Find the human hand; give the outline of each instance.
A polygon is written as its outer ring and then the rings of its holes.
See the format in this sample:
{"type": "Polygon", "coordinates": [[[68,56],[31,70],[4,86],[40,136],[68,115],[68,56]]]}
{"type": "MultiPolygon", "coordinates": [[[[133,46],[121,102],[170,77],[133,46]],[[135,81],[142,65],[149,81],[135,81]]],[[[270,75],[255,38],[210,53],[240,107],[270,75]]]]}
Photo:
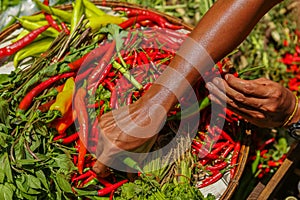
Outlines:
{"type": "MultiPolygon", "coordinates": [[[[96,155],[97,157],[97,161],[93,168],[93,169],[99,176],[104,177],[109,175],[108,166],[114,166],[113,161],[120,162],[115,160],[119,155],[126,156],[126,153],[130,152],[139,153],[145,153],[149,152],[155,141],[158,132],[162,124],[166,118],[166,113],[162,112],[162,109],[154,104],[151,104],[145,101],[141,98],[136,102],[128,106],[121,107],[121,108],[105,114],[99,119],[99,138],[96,155]]],[[[143,160],[142,156],[139,160],[143,160]]]]}
{"type": "Polygon", "coordinates": [[[293,93],[288,89],[277,83],[265,78],[261,78],[254,80],[244,80],[237,78],[229,74],[225,76],[225,80],[220,78],[216,78],[211,82],[206,84],[210,92],[209,98],[213,101],[219,104],[224,104],[226,101],[227,107],[253,124],[262,127],[281,127],[288,119],[294,111],[295,105],[298,107],[295,115],[287,125],[290,125],[300,119],[300,109],[293,93]]]}

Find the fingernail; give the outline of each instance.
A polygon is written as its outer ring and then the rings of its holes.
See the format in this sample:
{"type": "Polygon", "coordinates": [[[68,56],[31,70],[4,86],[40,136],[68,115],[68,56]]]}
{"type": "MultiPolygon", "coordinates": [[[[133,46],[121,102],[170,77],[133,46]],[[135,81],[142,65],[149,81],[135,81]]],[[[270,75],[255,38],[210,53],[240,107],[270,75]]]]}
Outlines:
{"type": "Polygon", "coordinates": [[[226,82],[228,80],[229,76],[227,73],[224,78],[225,78],[226,82]]]}
{"type": "Polygon", "coordinates": [[[210,82],[206,84],[206,88],[209,90],[212,90],[213,86],[214,85],[210,82]]]}
{"type": "Polygon", "coordinates": [[[214,84],[218,85],[220,81],[219,78],[214,78],[213,81],[214,84]]]}
{"type": "Polygon", "coordinates": [[[209,94],[208,97],[211,101],[214,101],[215,99],[215,97],[211,94],[209,94]]]}

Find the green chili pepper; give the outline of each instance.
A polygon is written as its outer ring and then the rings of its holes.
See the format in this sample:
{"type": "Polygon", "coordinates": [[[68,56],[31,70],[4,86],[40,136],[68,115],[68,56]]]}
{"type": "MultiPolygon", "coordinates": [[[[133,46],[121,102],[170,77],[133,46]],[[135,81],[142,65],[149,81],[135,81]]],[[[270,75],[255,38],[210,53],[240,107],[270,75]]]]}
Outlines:
{"type": "Polygon", "coordinates": [[[76,0],[74,5],[73,8],[72,16],[71,25],[70,32],[72,33],[74,30],[80,19],[83,14],[83,4],[82,0],[76,0]]]}
{"type": "MultiPolygon", "coordinates": [[[[13,41],[13,43],[24,37],[26,35],[30,33],[30,31],[25,29],[23,29],[18,35],[17,37],[11,40],[12,43],[13,41]]],[[[42,37],[40,36],[39,36],[37,37],[42,37]]]]}
{"type": "Polygon", "coordinates": [[[65,116],[64,115],[72,105],[72,99],[75,88],[75,82],[73,77],[70,78],[69,77],[65,83],[63,90],[57,95],[55,103],[51,105],[50,109],[48,110],[56,110],[60,112],[61,116],[65,116]]]}
{"type": "Polygon", "coordinates": [[[103,16],[107,14],[102,10],[99,8],[94,4],[88,0],[83,0],[83,3],[87,11],[88,9],[88,12],[91,12],[97,15],[98,16],[103,16]]]}
{"type": "Polygon", "coordinates": [[[73,13],[69,12],[52,7],[46,5],[41,2],[42,1],[37,0],[33,0],[40,9],[48,13],[56,16],[61,19],[61,20],[65,22],[70,23],[72,18],[72,14],[73,13]]]}
{"type": "Polygon", "coordinates": [[[45,17],[46,16],[42,13],[39,14],[27,16],[21,16],[20,19],[26,20],[30,21],[35,22],[46,20],[45,17]]]}
{"type": "Polygon", "coordinates": [[[16,53],[14,57],[14,66],[17,67],[19,63],[19,62],[28,57],[32,57],[40,55],[42,53],[43,53],[49,48],[53,41],[53,38],[48,38],[50,37],[46,38],[36,41],[25,47],[16,53]]]}
{"type": "Polygon", "coordinates": [[[84,13],[87,18],[93,17],[96,17],[97,15],[91,11],[87,9],[86,10],[85,8],[84,13]]]}
{"type": "Polygon", "coordinates": [[[108,24],[121,24],[121,23],[126,20],[122,18],[121,17],[108,15],[106,15],[102,16],[89,18],[88,19],[87,27],[91,27],[93,32],[94,32],[98,31],[101,27],[106,26],[108,24]]]}
{"type": "Polygon", "coordinates": [[[252,172],[252,174],[255,174],[257,170],[258,164],[259,166],[260,158],[260,150],[257,150],[256,153],[256,157],[251,166],[252,172]]]}
{"type": "MultiPolygon", "coordinates": [[[[22,26],[24,28],[30,31],[37,29],[48,24],[48,22],[46,21],[33,22],[26,20],[24,20],[19,18],[18,20],[22,26]]],[[[51,27],[48,28],[48,29],[41,34],[42,35],[50,37],[57,37],[59,34],[59,32],[53,28],[51,27]]]]}

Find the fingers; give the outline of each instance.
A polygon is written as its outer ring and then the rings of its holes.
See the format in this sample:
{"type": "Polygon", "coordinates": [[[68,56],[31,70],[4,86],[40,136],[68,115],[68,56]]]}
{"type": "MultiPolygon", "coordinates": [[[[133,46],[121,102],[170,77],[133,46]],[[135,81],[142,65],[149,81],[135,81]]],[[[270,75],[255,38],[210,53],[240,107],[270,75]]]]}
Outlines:
{"type": "MultiPolygon", "coordinates": [[[[244,104],[242,104],[232,99],[226,98],[230,100],[225,100],[228,102],[226,106],[231,110],[249,121],[254,118],[257,119],[264,119],[266,118],[265,114],[261,110],[251,107],[248,106],[244,104]]],[[[209,95],[210,100],[220,105],[224,104],[223,101],[224,100],[221,100],[217,97],[212,94],[209,95]]]]}
{"type": "Polygon", "coordinates": [[[97,160],[93,167],[93,171],[98,174],[98,176],[103,178],[109,176],[111,173],[108,167],[101,162],[100,162],[98,158],[97,160]]]}
{"type": "Polygon", "coordinates": [[[259,98],[267,98],[269,95],[270,90],[266,89],[270,83],[270,80],[262,78],[254,80],[244,80],[236,77],[230,74],[227,74],[225,77],[226,82],[229,86],[230,87],[239,92],[248,95],[246,96],[251,96],[259,98]]]}
{"type": "Polygon", "coordinates": [[[250,110],[263,108],[262,107],[263,104],[264,106],[264,99],[259,99],[256,97],[251,96],[247,96],[247,94],[241,92],[232,87],[224,80],[219,78],[215,78],[212,83],[207,83],[207,87],[209,90],[210,94],[211,94],[219,99],[218,103],[222,102],[227,104],[234,108],[250,108],[246,110],[250,110]]]}

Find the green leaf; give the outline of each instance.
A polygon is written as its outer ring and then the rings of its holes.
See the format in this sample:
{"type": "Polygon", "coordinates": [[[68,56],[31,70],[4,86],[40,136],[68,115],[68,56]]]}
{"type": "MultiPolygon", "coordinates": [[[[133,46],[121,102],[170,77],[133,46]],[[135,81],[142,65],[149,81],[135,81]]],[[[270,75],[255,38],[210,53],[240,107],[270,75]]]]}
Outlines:
{"type": "Polygon", "coordinates": [[[59,173],[56,174],[56,179],[57,183],[62,190],[68,193],[72,193],[72,190],[71,186],[69,182],[63,174],[59,173]]]}
{"type": "Polygon", "coordinates": [[[55,160],[55,164],[51,165],[54,167],[58,167],[63,170],[67,171],[71,171],[72,168],[73,170],[74,165],[70,157],[66,154],[59,154],[53,158],[55,160]]]}
{"type": "Polygon", "coordinates": [[[5,151],[2,163],[4,165],[4,169],[7,179],[8,182],[13,182],[13,179],[11,167],[9,160],[8,153],[6,152],[5,151]]]}
{"type": "Polygon", "coordinates": [[[41,170],[40,170],[36,172],[36,175],[40,182],[43,184],[45,188],[49,191],[49,185],[46,177],[43,171],[41,170]]]}
{"type": "Polygon", "coordinates": [[[40,180],[36,177],[32,175],[28,174],[28,183],[29,187],[36,189],[40,189],[41,188],[41,184],[40,180]]]}
{"type": "Polygon", "coordinates": [[[28,189],[27,194],[36,195],[42,194],[41,193],[41,191],[31,188],[29,188],[29,191],[28,189]]]}
{"type": "Polygon", "coordinates": [[[7,120],[9,116],[9,105],[7,101],[1,97],[0,98],[0,112],[1,110],[0,115],[0,123],[4,123],[7,124],[7,120]]]}
{"type": "Polygon", "coordinates": [[[30,148],[32,152],[33,152],[40,147],[41,143],[40,136],[35,134],[31,136],[31,141],[30,148]]]}
{"type": "Polygon", "coordinates": [[[34,127],[34,128],[36,132],[37,133],[43,136],[47,136],[49,132],[49,131],[45,125],[39,124],[38,125],[34,127]]]}
{"type": "Polygon", "coordinates": [[[0,74],[0,86],[2,84],[10,81],[9,74],[0,74]]]}
{"type": "Polygon", "coordinates": [[[100,29],[100,33],[105,33],[109,34],[108,37],[111,41],[112,40],[114,39],[116,42],[116,49],[118,53],[120,51],[122,46],[123,46],[124,41],[123,38],[126,37],[127,37],[128,33],[127,31],[122,30],[122,28],[116,24],[108,24],[107,26],[100,29]]]}
{"type": "Polygon", "coordinates": [[[5,170],[4,169],[0,169],[0,183],[4,183],[5,177],[5,170]]]}
{"type": "Polygon", "coordinates": [[[5,133],[1,132],[0,133],[0,146],[4,148],[8,147],[10,142],[8,142],[12,140],[12,137],[9,135],[5,133]]]}
{"type": "Polygon", "coordinates": [[[35,165],[36,162],[37,164],[38,160],[32,159],[19,159],[21,160],[17,160],[17,163],[21,165],[35,165]]]}
{"type": "Polygon", "coordinates": [[[3,186],[1,190],[2,195],[3,193],[3,200],[11,200],[13,199],[14,189],[9,186],[11,185],[6,184],[4,185],[3,186]]]}
{"type": "Polygon", "coordinates": [[[18,189],[23,192],[27,192],[28,189],[28,185],[23,183],[25,182],[21,179],[24,179],[23,174],[22,178],[17,178],[15,182],[18,189]]]}
{"type": "Polygon", "coordinates": [[[7,178],[6,182],[13,182],[13,178],[12,174],[11,167],[9,160],[8,153],[6,152],[4,152],[2,156],[0,157],[0,161],[2,168],[1,166],[0,175],[0,183],[4,183],[6,177],[6,180],[7,178]]]}
{"type": "Polygon", "coordinates": [[[23,199],[32,200],[37,200],[37,196],[31,195],[33,194],[28,194],[24,192],[21,192],[21,195],[23,199]]]}
{"type": "Polygon", "coordinates": [[[20,160],[25,157],[23,156],[25,155],[24,152],[25,152],[24,145],[25,138],[22,136],[21,136],[18,143],[16,144],[14,149],[15,155],[16,160],[20,160]]]}

